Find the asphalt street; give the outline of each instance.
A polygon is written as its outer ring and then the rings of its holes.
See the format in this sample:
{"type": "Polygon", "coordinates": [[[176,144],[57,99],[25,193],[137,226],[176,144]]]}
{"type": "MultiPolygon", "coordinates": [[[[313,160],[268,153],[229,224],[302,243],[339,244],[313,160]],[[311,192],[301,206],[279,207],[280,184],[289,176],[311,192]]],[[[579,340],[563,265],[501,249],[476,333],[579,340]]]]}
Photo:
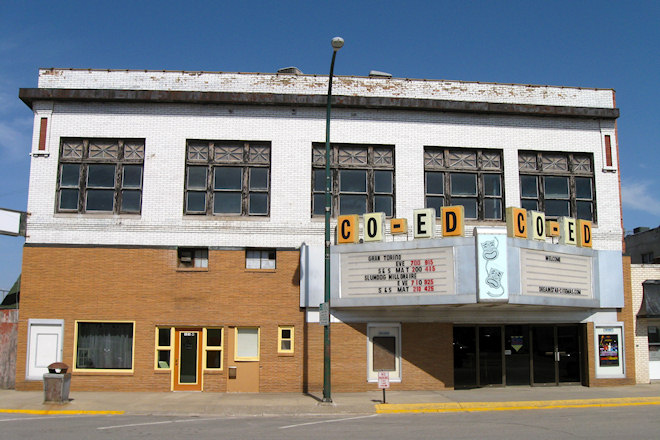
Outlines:
{"type": "Polygon", "coordinates": [[[0,438],[28,440],[35,439],[63,440],[168,438],[207,439],[297,439],[334,440],[348,438],[373,439],[531,439],[539,440],[548,439],[657,439],[660,428],[657,405],[642,405],[638,406],[477,412],[461,412],[434,414],[373,414],[369,415],[297,416],[198,417],[182,416],[97,415],[56,415],[0,414],[0,438]]]}

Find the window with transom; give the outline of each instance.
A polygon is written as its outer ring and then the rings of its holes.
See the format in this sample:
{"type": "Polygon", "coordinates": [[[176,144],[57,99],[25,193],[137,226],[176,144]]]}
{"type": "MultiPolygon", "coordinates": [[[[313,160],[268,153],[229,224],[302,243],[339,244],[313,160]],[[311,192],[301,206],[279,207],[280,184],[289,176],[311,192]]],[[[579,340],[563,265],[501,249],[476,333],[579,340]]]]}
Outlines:
{"type": "Polygon", "coordinates": [[[270,144],[266,142],[224,141],[210,141],[188,140],[186,151],[186,167],[184,213],[191,215],[224,215],[247,216],[269,216],[270,166],[270,144]]]}
{"type": "MultiPolygon", "coordinates": [[[[330,154],[331,184],[331,209],[332,215],[361,214],[372,212],[383,212],[389,217],[395,216],[394,181],[394,150],[393,146],[342,144],[332,144],[330,154]]],[[[324,216],[325,208],[325,144],[314,144],[312,152],[312,216],[324,216]]]]}
{"type": "Polygon", "coordinates": [[[57,212],[86,213],[113,213],[140,214],[142,193],[145,146],[144,139],[113,139],[61,138],[57,186],[57,197],[56,208],[57,212]]]}
{"type": "Polygon", "coordinates": [[[500,150],[461,149],[437,147],[425,147],[424,154],[425,180],[425,196],[427,208],[435,208],[438,213],[443,206],[451,206],[464,205],[465,218],[483,220],[503,220],[503,175],[502,154],[500,150]]]}
{"type": "Polygon", "coordinates": [[[564,216],[587,220],[596,221],[595,208],[595,195],[593,165],[593,157],[589,154],[546,152],[529,152],[519,152],[519,165],[521,200],[521,207],[530,210],[543,211],[548,218],[556,218],[564,216]]]}

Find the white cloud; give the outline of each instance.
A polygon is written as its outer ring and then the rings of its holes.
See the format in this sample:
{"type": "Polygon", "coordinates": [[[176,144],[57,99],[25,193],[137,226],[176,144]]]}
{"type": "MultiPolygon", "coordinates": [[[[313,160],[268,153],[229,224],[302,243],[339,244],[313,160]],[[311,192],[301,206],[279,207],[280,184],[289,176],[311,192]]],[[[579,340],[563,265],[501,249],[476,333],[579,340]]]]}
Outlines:
{"type": "Polygon", "coordinates": [[[653,215],[660,216],[660,199],[657,198],[659,193],[657,183],[648,181],[644,182],[637,181],[635,182],[622,182],[622,201],[625,208],[644,212],[653,215]]]}

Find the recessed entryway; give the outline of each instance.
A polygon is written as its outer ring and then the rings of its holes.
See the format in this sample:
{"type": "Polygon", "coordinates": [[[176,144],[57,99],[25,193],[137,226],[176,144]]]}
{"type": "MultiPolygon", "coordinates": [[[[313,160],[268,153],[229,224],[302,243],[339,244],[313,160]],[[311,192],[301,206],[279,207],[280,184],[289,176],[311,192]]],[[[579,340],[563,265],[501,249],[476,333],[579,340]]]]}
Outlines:
{"type": "Polygon", "coordinates": [[[584,346],[584,326],[577,324],[564,325],[493,325],[455,326],[453,343],[454,347],[454,388],[468,388],[489,386],[518,385],[528,385],[541,386],[567,384],[580,384],[582,380],[582,355],[585,351],[584,346]]]}

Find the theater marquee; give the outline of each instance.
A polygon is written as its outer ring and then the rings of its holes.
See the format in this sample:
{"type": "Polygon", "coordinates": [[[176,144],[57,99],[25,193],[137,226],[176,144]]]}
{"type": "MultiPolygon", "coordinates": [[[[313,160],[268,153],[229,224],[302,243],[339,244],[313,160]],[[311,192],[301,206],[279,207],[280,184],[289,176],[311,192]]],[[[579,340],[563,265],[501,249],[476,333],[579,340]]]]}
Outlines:
{"type": "Polygon", "coordinates": [[[342,255],[340,266],[341,274],[341,297],[412,295],[454,295],[454,265],[452,247],[445,248],[408,249],[374,252],[362,252],[350,253],[342,255]]]}
{"type": "Polygon", "coordinates": [[[521,286],[523,295],[540,296],[582,298],[593,299],[592,278],[592,257],[553,252],[543,250],[527,249],[521,249],[521,286]]]}

